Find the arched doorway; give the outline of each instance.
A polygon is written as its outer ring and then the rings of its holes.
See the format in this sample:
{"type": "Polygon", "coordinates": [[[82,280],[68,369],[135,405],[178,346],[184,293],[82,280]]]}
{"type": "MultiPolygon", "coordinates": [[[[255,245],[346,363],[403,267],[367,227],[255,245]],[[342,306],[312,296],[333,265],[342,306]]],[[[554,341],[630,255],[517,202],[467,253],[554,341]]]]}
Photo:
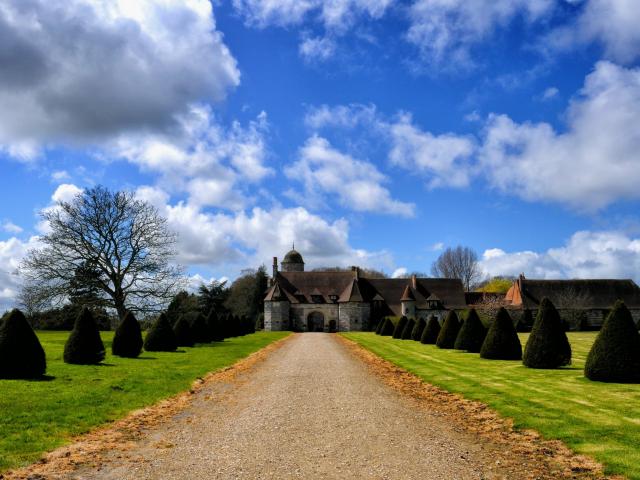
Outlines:
{"type": "Polygon", "coordinates": [[[312,332],[324,332],[324,315],[320,312],[313,312],[308,315],[307,320],[307,331],[312,332]]]}

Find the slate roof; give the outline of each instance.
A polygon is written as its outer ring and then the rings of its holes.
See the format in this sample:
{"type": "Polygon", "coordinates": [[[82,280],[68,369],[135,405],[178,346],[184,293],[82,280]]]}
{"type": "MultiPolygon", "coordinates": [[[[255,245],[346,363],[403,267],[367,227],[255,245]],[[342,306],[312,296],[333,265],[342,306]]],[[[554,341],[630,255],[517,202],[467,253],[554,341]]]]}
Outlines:
{"type": "Polygon", "coordinates": [[[521,278],[520,282],[524,308],[537,308],[542,298],[547,297],[559,308],[563,307],[563,300],[566,304],[567,299],[576,298],[582,308],[595,309],[608,309],[619,299],[623,300],[628,308],[640,308],[640,287],[632,280],[600,279],[578,280],[540,280],[521,278]]]}
{"type": "Polygon", "coordinates": [[[440,300],[446,309],[461,309],[466,307],[463,285],[461,281],[456,279],[426,278],[417,278],[415,288],[413,288],[411,279],[367,278],[356,278],[353,271],[337,271],[287,272],[277,272],[275,283],[267,293],[265,300],[269,301],[273,297],[272,293],[277,285],[291,303],[311,303],[314,295],[321,294],[325,302],[331,302],[330,296],[335,295],[339,297],[339,302],[384,300],[383,315],[401,315],[401,300],[407,288],[415,300],[417,309],[427,309],[427,299],[434,296],[440,300]]]}

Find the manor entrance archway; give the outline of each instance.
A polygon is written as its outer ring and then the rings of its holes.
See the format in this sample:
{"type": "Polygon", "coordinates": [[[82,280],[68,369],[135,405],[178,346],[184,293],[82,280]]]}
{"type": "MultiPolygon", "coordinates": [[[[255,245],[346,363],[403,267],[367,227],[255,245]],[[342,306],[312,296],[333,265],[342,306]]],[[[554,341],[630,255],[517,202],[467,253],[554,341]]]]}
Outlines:
{"type": "Polygon", "coordinates": [[[307,331],[312,332],[324,332],[324,315],[320,312],[313,312],[308,315],[307,320],[307,331]]]}

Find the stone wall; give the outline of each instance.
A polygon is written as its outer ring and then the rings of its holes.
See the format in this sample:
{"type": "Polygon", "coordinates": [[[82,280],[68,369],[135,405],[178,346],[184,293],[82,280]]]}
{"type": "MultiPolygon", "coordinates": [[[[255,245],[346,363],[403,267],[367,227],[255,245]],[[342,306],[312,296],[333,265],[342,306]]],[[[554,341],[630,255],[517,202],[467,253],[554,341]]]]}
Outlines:
{"type": "Polygon", "coordinates": [[[278,331],[287,330],[291,329],[289,319],[290,311],[289,307],[290,305],[288,301],[272,301],[270,302],[265,302],[264,307],[264,329],[267,331],[278,331]]]}
{"type": "Polygon", "coordinates": [[[370,303],[360,302],[339,303],[339,331],[364,331],[368,330],[371,311],[370,303]]]}
{"type": "Polygon", "coordinates": [[[309,314],[315,312],[319,312],[323,314],[324,318],[324,330],[328,333],[330,323],[333,319],[338,325],[339,309],[338,304],[328,303],[320,304],[298,304],[292,305],[290,310],[291,328],[296,331],[307,331],[307,319],[309,314]]]}

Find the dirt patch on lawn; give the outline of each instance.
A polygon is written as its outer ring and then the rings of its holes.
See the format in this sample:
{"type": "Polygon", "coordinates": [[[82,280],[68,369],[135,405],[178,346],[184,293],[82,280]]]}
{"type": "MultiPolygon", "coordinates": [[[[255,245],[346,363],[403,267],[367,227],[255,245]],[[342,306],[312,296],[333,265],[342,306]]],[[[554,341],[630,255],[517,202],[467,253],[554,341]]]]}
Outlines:
{"type": "Polygon", "coordinates": [[[373,372],[392,388],[417,402],[419,407],[427,409],[435,415],[441,416],[464,431],[472,433],[499,447],[495,449],[496,462],[504,467],[519,466],[518,471],[525,462],[531,469],[527,478],[538,479],[552,479],[556,478],[577,479],[597,479],[624,480],[624,476],[606,476],[603,472],[603,466],[592,458],[575,453],[560,441],[543,439],[538,432],[531,430],[515,430],[511,419],[503,417],[481,402],[470,400],[425,382],[415,375],[378,356],[352,340],[336,335],[340,342],[344,345],[357,357],[364,361],[373,372]]]}
{"type": "Polygon", "coordinates": [[[146,432],[186,409],[191,403],[194,395],[205,387],[219,383],[229,383],[235,380],[237,376],[251,369],[268,357],[272,352],[282,347],[285,342],[294,336],[290,335],[269,345],[230,366],[208,374],[194,381],[190,389],[151,406],[132,412],[126,417],[72,439],[72,443],[45,454],[38,462],[26,467],[0,473],[0,480],[41,480],[65,478],[80,466],[92,466],[99,467],[105,454],[115,450],[124,452],[135,447],[136,443],[146,432]]]}

